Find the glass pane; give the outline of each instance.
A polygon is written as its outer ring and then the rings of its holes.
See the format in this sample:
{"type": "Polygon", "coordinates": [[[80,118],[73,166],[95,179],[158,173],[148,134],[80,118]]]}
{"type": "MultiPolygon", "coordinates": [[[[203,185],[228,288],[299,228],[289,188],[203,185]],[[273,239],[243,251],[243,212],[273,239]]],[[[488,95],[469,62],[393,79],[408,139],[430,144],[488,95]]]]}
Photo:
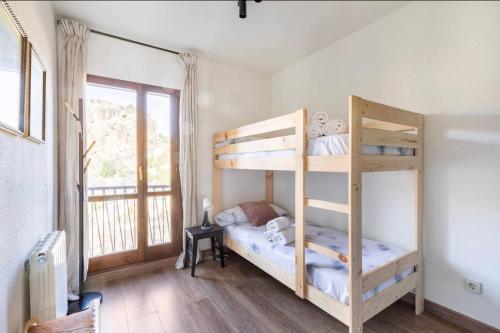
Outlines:
{"type": "Polygon", "coordinates": [[[148,173],[148,192],[165,191],[170,189],[170,96],[151,93],[147,93],[146,99],[147,119],[147,151],[148,173]]]}
{"type": "Polygon", "coordinates": [[[120,252],[137,248],[137,199],[119,197],[120,195],[137,193],[137,123],[136,92],[112,87],[88,84],[86,92],[86,118],[87,122],[86,131],[88,144],[95,140],[95,145],[90,156],[92,160],[87,171],[87,181],[89,200],[87,211],[89,222],[91,257],[120,252]],[[97,196],[118,195],[107,199],[97,196]]]}
{"type": "Polygon", "coordinates": [[[163,195],[159,196],[152,196],[148,197],[148,246],[167,243],[171,243],[171,223],[170,225],[171,217],[171,195],[163,195]]]}
{"type": "Polygon", "coordinates": [[[22,38],[13,22],[5,10],[0,6],[0,91],[0,122],[11,128],[18,130],[23,130],[22,122],[23,120],[21,106],[21,85],[22,42],[22,38]]]}
{"type": "MultiPolygon", "coordinates": [[[[147,150],[148,172],[148,192],[170,191],[170,129],[170,96],[161,94],[147,93],[146,98],[147,124],[147,150]]],[[[148,245],[153,245],[170,243],[171,199],[169,195],[162,196],[152,196],[148,197],[148,245]]]]}
{"type": "Polygon", "coordinates": [[[137,177],[136,173],[137,161],[137,126],[136,95],[135,91],[103,86],[88,84],[86,92],[87,100],[86,116],[87,124],[87,143],[97,141],[92,152],[92,161],[89,166],[87,182],[89,189],[97,188],[106,190],[101,194],[114,194],[115,189],[122,190],[127,188],[127,193],[136,193],[137,177]]]}
{"type": "Polygon", "coordinates": [[[113,200],[89,202],[87,208],[87,213],[89,224],[90,242],[90,257],[94,257],[109,254],[136,249],[137,247],[137,199],[118,199],[113,200]]]}

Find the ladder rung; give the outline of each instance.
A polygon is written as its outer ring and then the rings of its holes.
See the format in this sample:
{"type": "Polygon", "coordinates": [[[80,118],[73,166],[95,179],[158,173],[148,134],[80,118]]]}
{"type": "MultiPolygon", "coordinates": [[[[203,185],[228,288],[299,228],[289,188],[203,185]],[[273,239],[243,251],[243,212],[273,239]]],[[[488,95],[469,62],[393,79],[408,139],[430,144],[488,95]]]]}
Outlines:
{"type": "Polygon", "coordinates": [[[313,199],[310,199],[306,198],[305,201],[305,205],[312,207],[313,207],[334,211],[339,212],[347,214],[349,213],[349,209],[348,205],[325,201],[313,199]]]}
{"type": "Polygon", "coordinates": [[[332,249],[306,240],[305,243],[305,247],[310,249],[314,251],[341,261],[345,263],[349,262],[348,261],[348,255],[343,254],[332,249]]]}

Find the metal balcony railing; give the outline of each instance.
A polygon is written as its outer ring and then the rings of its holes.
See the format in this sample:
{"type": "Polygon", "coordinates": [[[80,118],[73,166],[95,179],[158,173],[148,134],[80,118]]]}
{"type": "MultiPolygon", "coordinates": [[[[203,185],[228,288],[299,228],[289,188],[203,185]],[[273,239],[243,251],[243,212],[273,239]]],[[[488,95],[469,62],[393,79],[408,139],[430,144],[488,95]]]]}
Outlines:
{"type": "MultiPolygon", "coordinates": [[[[137,217],[138,213],[137,200],[137,188],[133,186],[104,186],[102,187],[89,187],[87,191],[88,197],[87,216],[89,227],[90,258],[129,250],[137,249],[137,217]]],[[[147,220],[148,246],[156,245],[170,242],[170,194],[163,194],[154,192],[170,192],[170,185],[150,185],[147,192],[154,195],[147,195],[147,220]]]]}

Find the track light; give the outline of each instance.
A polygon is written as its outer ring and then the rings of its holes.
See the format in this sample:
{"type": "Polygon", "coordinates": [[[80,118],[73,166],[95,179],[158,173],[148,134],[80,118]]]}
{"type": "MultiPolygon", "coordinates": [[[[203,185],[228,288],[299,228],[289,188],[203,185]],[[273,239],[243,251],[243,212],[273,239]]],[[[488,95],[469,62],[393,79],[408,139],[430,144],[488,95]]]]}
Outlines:
{"type": "MultiPolygon", "coordinates": [[[[246,18],[247,14],[246,13],[246,0],[238,0],[239,12],[239,17],[242,19],[246,18]]],[[[263,0],[255,0],[256,3],[259,3],[263,0]]]]}
{"type": "Polygon", "coordinates": [[[239,12],[239,17],[243,19],[244,18],[246,18],[246,0],[238,0],[239,12]]]}

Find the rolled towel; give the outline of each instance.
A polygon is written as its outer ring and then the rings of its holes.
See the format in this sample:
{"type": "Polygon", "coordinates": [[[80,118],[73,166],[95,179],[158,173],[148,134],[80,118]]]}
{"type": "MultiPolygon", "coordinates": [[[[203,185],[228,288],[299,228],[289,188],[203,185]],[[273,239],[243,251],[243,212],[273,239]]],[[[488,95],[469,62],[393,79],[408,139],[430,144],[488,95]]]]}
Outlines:
{"type": "Polygon", "coordinates": [[[314,124],[314,123],[322,125],[327,123],[329,119],[329,115],[322,111],[318,111],[316,112],[315,112],[312,119],[312,123],[314,124]]]}
{"type": "Polygon", "coordinates": [[[347,133],[348,129],[346,124],[343,120],[339,119],[332,119],[328,121],[321,127],[321,133],[326,136],[328,135],[341,134],[347,133]]]}
{"type": "Polygon", "coordinates": [[[307,135],[309,139],[313,139],[321,136],[322,132],[322,129],[321,124],[317,123],[312,123],[307,126],[307,135]]]}
{"type": "Polygon", "coordinates": [[[272,233],[276,233],[282,230],[287,228],[291,225],[290,220],[290,218],[283,216],[276,218],[267,222],[266,227],[267,231],[271,232],[272,233]]]}
{"type": "Polygon", "coordinates": [[[295,241],[295,229],[294,227],[290,227],[274,234],[273,235],[273,243],[283,246],[295,241]]]}
{"type": "Polygon", "coordinates": [[[272,242],[273,238],[273,235],[275,235],[271,232],[267,230],[264,233],[264,237],[265,237],[267,241],[272,242]]]}

